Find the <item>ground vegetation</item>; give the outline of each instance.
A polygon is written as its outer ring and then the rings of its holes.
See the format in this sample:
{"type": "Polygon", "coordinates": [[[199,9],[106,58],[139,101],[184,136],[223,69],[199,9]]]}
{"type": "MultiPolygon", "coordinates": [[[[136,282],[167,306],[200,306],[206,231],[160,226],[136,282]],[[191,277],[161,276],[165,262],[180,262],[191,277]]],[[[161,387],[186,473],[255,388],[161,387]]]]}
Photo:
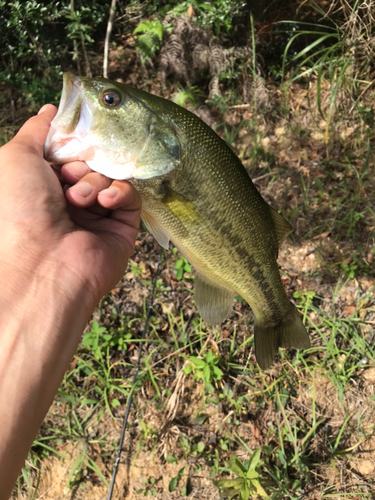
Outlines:
{"type": "MultiPolygon", "coordinates": [[[[279,263],[286,292],[299,308],[311,338],[312,347],[304,352],[282,351],[273,367],[262,373],[254,359],[251,310],[238,296],[226,322],[211,330],[201,320],[194,306],[194,282],[188,262],[173,247],[165,253],[142,227],[127,272],[116,288],[101,301],[86,329],[80,346],[13,491],[13,499],[101,499],[106,497],[127,399],[133,390],[134,400],[113,498],[201,498],[344,499],[359,500],[375,498],[375,222],[374,90],[375,0],[199,1],[116,1],[108,49],[108,77],[176,101],[198,115],[235,149],[264,198],[291,222],[294,232],[280,250],[279,263]],[[149,297],[159,258],[162,262],[146,340],[140,340],[149,297]],[[132,378],[140,344],[143,348],[140,374],[133,388],[132,378]]],[[[103,73],[104,48],[111,2],[75,0],[45,1],[0,1],[0,108],[0,142],[9,140],[24,121],[46,102],[58,103],[64,70],[87,76],[103,73]]]]}

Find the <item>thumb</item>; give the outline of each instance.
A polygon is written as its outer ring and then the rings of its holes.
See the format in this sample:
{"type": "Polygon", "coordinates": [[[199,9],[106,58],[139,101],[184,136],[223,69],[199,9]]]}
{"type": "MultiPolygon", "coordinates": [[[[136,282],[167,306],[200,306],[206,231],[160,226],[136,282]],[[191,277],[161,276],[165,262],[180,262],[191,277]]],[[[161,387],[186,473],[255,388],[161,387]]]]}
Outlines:
{"type": "Polygon", "coordinates": [[[42,107],[37,115],[29,119],[21,128],[13,140],[22,146],[36,150],[37,154],[43,155],[43,149],[51,123],[57,112],[57,110],[55,106],[48,104],[42,107]]]}

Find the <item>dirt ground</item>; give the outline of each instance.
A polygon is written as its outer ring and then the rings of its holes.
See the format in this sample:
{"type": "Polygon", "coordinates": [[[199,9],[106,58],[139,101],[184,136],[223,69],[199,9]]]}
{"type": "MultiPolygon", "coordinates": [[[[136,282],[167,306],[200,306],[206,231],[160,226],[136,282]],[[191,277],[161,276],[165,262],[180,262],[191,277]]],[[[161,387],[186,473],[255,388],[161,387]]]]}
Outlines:
{"type": "MultiPolygon", "coordinates": [[[[212,478],[213,460],[217,449],[221,465],[235,453],[242,461],[250,457],[249,451],[264,446],[271,455],[280,444],[278,429],[285,430],[285,448],[292,447],[286,439],[289,425],[300,426],[301,437],[296,438],[301,447],[308,441],[307,455],[312,471],[298,497],[307,500],[324,499],[332,491],[332,497],[339,499],[375,498],[375,363],[360,345],[355,352],[346,339],[342,340],[342,354],[337,357],[335,371],[326,359],[327,351],[321,347],[329,343],[329,329],[322,321],[325,314],[344,325],[358,312],[359,333],[372,350],[375,337],[375,281],[373,248],[375,236],[375,221],[358,221],[356,238],[348,236],[351,226],[338,226],[337,221],[342,215],[341,208],[327,202],[346,176],[349,193],[356,193],[355,169],[349,172],[341,165],[330,179],[327,165],[326,122],[311,113],[305,89],[296,85],[290,89],[291,116],[268,119],[261,115],[256,124],[258,136],[254,137],[254,111],[247,107],[228,111],[225,120],[232,126],[245,121],[233,144],[265,199],[292,221],[294,233],[280,249],[279,262],[285,289],[292,300],[294,292],[313,293],[308,313],[312,346],[308,365],[297,368],[285,357],[279,358],[274,366],[264,374],[256,370],[253,349],[247,345],[237,351],[236,363],[245,369],[238,377],[228,372],[217,388],[218,393],[229,386],[236,401],[242,398],[239,407],[209,402],[202,383],[183,372],[185,358],[176,352],[170,328],[172,316],[175,327],[182,328],[181,311],[187,334],[193,332],[199,318],[194,308],[191,281],[177,281],[174,266],[176,258],[169,250],[161,275],[163,289],[157,296],[154,307],[158,321],[153,330],[164,342],[160,348],[154,343],[154,333],[142,356],[156,365],[155,374],[162,393],[157,402],[154,384],[148,380],[136,394],[117,477],[113,498],[137,500],[149,496],[161,500],[181,498],[181,488],[187,484],[187,498],[215,500],[221,498],[212,478]],[[365,270],[345,281],[342,272],[343,266],[353,264],[352,256],[360,243],[365,270]],[[271,389],[283,377],[289,403],[281,410],[271,389]],[[333,375],[350,363],[354,352],[364,358],[363,368],[348,369],[342,379],[333,375]],[[207,453],[198,454],[185,450],[180,443],[183,437],[191,443],[203,442],[207,453]],[[327,443],[333,443],[338,435],[341,446],[333,453],[327,443]],[[247,446],[227,445],[237,435],[247,446]],[[352,495],[359,483],[366,497],[352,495]],[[170,493],[170,481],[178,476],[177,487],[170,493]],[[196,417],[204,412],[205,416],[203,423],[196,423],[196,417]],[[306,431],[317,423],[312,439],[306,431]],[[315,179],[321,179],[326,197],[319,193],[322,189],[315,179]],[[169,453],[175,457],[171,464],[166,459],[169,453]],[[305,191],[302,182],[310,184],[305,191]],[[174,367],[168,364],[172,355],[174,367]],[[256,148],[256,161],[251,157],[256,148]],[[312,322],[322,329],[313,329],[312,322]],[[157,357],[150,353],[157,349],[157,357]]],[[[63,440],[56,448],[65,460],[51,454],[42,460],[39,474],[33,475],[34,487],[39,476],[36,499],[53,500],[101,500],[107,498],[109,488],[92,468],[86,467],[77,484],[69,489],[68,484],[89,453],[109,483],[126,404],[123,400],[120,408],[116,408],[114,420],[106,411],[91,425],[87,439],[63,440]],[[112,443],[105,454],[95,439],[104,434],[107,443],[112,443]]],[[[144,300],[149,296],[150,286],[144,283],[153,279],[161,249],[149,234],[141,231],[133,259],[142,271],[137,276],[130,266],[121,283],[111,294],[111,300],[128,318],[141,318],[132,324],[132,333],[139,338],[142,326],[144,300]]],[[[252,316],[248,305],[235,300],[232,313],[217,331],[207,330],[207,341],[225,360],[234,331],[237,346],[246,341],[252,316]]],[[[359,140],[364,137],[357,119],[351,123],[344,119],[335,127],[330,140],[338,146],[328,151],[343,160],[350,152],[344,144],[353,133],[359,140]]],[[[363,200],[373,196],[374,162],[371,158],[367,184],[359,186],[363,200]]],[[[106,326],[111,322],[109,306],[103,303],[93,316],[106,326]]],[[[48,418],[54,424],[56,415],[63,414],[65,406],[57,399],[48,418]]],[[[138,347],[135,343],[126,353],[128,361],[135,363],[138,347]]],[[[274,88],[269,88],[268,102],[281,97],[274,88]]],[[[12,499],[30,498],[24,491],[15,493],[12,499]]],[[[354,158],[351,163],[361,167],[360,160],[354,158]]],[[[290,487],[290,495],[276,498],[295,498],[290,487]]],[[[122,375],[129,379],[131,370],[122,375]]]]}

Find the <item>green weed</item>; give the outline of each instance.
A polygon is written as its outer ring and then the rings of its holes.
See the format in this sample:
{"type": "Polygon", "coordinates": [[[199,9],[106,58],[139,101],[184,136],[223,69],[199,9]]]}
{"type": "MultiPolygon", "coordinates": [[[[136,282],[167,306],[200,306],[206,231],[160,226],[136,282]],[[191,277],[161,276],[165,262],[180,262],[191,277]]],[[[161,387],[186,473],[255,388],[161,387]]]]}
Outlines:
{"type": "Polygon", "coordinates": [[[168,27],[163,26],[157,19],[150,20],[152,21],[146,20],[142,21],[133,31],[133,36],[138,35],[136,39],[137,50],[141,53],[141,57],[143,65],[148,58],[153,59],[156,53],[159,49],[165,32],[168,31],[168,27]]]}
{"type": "Polygon", "coordinates": [[[263,462],[260,459],[261,447],[252,454],[250,459],[242,463],[235,455],[232,455],[228,466],[229,470],[237,476],[235,479],[222,479],[216,482],[216,484],[222,493],[229,498],[232,498],[238,496],[240,500],[246,500],[259,497],[264,498],[269,498],[260,481],[260,468],[263,462]]]}
{"type": "Polygon", "coordinates": [[[223,376],[223,372],[217,365],[220,360],[220,356],[214,354],[212,350],[211,350],[203,354],[202,358],[198,358],[193,356],[188,357],[189,364],[185,366],[184,371],[186,374],[193,373],[197,380],[202,380],[206,384],[211,384],[221,380],[223,376]]]}

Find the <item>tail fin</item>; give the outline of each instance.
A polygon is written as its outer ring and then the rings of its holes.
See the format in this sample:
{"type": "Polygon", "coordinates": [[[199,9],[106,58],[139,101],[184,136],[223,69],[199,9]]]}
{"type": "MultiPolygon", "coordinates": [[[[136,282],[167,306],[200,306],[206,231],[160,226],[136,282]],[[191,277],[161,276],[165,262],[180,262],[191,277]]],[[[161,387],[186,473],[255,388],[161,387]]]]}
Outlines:
{"type": "Polygon", "coordinates": [[[254,333],[255,343],[255,353],[257,361],[261,369],[266,369],[272,364],[277,351],[279,347],[293,347],[298,349],[302,349],[310,347],[310,343],[309,338],[298,311],[292,303],[290,303],[290,309],[281,323],[275,326],[262,322],[255,321],[254,333]]]}

